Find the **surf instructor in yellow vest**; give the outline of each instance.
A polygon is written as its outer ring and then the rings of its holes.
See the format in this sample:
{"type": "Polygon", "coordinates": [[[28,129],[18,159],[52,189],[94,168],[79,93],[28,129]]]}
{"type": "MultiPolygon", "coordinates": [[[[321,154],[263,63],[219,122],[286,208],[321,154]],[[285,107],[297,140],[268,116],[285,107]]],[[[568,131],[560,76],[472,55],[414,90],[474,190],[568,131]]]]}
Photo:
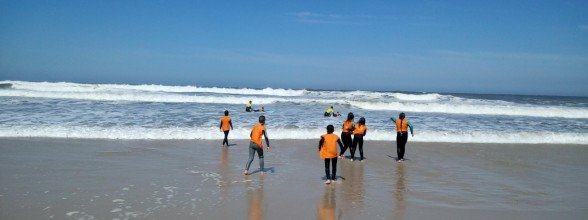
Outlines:
{"type": "Polygon", "coordinates": [[[396,138],[397,146],[397,154],[398,156],[397,161],[399,162],[404,161],[405,147],[408,137],[408,129],[410,129],[410,133],[414,138],[413,127],[409,120],[405,118],[405,113],[402,112],[397,119],[391,118],[391,119],[396,125],[397,134],[396,138]]]}

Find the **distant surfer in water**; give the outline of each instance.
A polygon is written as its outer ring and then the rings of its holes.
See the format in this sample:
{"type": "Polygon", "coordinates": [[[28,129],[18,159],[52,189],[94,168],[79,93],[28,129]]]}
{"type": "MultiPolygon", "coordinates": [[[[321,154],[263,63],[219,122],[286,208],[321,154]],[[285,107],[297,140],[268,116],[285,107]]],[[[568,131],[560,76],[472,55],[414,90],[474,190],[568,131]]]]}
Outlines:
{"type": "Polygon", "coordinates": [[[228,139],[228,137],[229,131],[233,129],[231,118],[229,115],[229,111],[227,110],[224,111],[224,116],[221,117],[221,120],[219,128],[223,133],[224,131],[224,139],[222,143],[222,146],[225,146],[225,142],[227,147],[229,146],[228,139]]]}
{"type": "Polygon", "coordinates": [[[351,147],[352,143],[352,135],[354,127],[354,114],[351,112],[349,112],[346,120],[343,122],[342,127],[341,138],[343,142],[343,146],[340,153],[339,158],[343,158],[346,150],[351,147]]]}
{"type": "Polygon", "coordinates": [[[270,147],[269,140],[266,133],[265,122],[266,118],[263,115],[259,117],[259,124],[253,126],[252,130],[250,134],[251,140],[250,138],[249,153],[249,158],[246,164],[246,167],[244,171],[244,175],[249,175],[249,169],[252,162],[254,160],[255,152],[257,152],[259,159],[260,172],[263,176],[264,172],[264,162],[263,147],[261,138],[264,136],[267,147],[265,148],[269,151],[270,147]]]}
{"type": "Polygon", "coordinates": [[[262,105],[260,109],[256,109],[252,111],[256,112],[265,112],[265,110],[263,106],[262,105]]]}
{"type": "Polygon", "coordinates": [[[252,101],[250,100],[246,105],[245,111],[247,112],[251,112],[252,110],[252,101]]]}
{"type": "Polygon", "coordinates": [[[398,119],[391,118],[391,119],[396,125],[397,134],[396,138],[397,146],[397,154],[398,156],[397,161],[399,162],[404,161],[405,147],[408,137],[408,129],[410,129],[410,133],[414,138],[413,127],[409,120],[405,118],[405,113],[401,112],[403,113],[400,113],[398,119]]]}
{"type": "Polygon", "coordinates": [[[331,106],[325,110],[324,115],[325,117],[329,117],[333,115],[334,111],[333,106],[331,106]]]}
{"type": "Polygon", "coordinates": [[[367,131],[367,127],[365,124],[365,118],[361,117],[358,122],[359,123],[355,125],[353,132],[354,136],[353,139],[353,143],[351,149],[351,162],[352,160],[353,162],[356,149],[359,147],[360,155],[360,161],[364,161],[363,146],[363,137],[366,135],[367,131]]]}
{"type": "Polygon", "coordinates": [[[327,134],[322,135],[318,146],[320,158],[324,159],[325,165],[326,180],[325,184],[329,184],[332,182],[336,181],[337,161],[337,143],[342,149],[343,145],[339,137],[335,134],[333,134],[334,130],[334,126],[329,124],[326,128],[327,130],[327,134]],[[330,164],[332,164],[332,173],[330,173],[330,164]]]}

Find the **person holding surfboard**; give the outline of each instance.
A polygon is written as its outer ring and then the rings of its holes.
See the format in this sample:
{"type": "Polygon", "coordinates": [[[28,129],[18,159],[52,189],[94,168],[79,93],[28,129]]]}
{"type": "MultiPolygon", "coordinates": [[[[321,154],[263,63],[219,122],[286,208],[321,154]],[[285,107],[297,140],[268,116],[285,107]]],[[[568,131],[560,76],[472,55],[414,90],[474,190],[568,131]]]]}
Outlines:
{"type": "Polygon", "coordinates": [[[250,100],[246,105],[245,111],[247,112],[251,112],[252,110],[252,101],[250,100]]]}

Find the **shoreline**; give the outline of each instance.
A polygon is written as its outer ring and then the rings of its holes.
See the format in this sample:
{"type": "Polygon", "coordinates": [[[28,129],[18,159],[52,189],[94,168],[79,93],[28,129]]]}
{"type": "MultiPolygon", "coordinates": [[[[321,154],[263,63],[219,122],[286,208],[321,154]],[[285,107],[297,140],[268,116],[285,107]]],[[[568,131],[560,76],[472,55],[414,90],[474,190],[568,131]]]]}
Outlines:
{"type": "MultiPolygon", "coordinates": [[[[364,141],[366,162],[339,160],[336,184],[324,185],[324,166],[316,148],[319,140],[270,140],[273,149],[265,153],[266,174],[262,176],[257,173],[244,177],[242,171],[247,158],[247,140],[228,140],[235,146],[220,147],[221,140],[131,140],[36,138],[0,138],[0,219],[25,219],[54,218],[58,219],[87,218],[208,219],[241,219],[248,215],[250,219],[304,219],[337,217],[343,219],[402,219],[421,218],[453,219],[457,218],[480,219],[514,218],[521,219],[582,219],[588,216],[588,195],[580,192],[588,192],[588,172],[583,168],[588,167],[588,145],[518,144],[479,144],[407,142],[406,162],[398,163],[393,159],[396,155],[394,141],[364,141]]],[[[259,165],[256,157],[250,171],[255,172],[259,165]]]]}

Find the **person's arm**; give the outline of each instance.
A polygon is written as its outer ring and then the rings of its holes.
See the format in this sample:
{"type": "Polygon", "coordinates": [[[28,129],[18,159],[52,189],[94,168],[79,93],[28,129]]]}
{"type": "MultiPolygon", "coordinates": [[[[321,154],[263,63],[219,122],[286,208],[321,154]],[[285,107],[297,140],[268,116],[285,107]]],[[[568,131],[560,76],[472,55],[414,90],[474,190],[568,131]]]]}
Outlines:
{"type": "Polygon", "coordinates": [[[367,126],[363,134],[364,137],[367,133],[367,126]]]}
{"type": "Polygon", "coordinates": [[[410,130],[412,136],[414,136],[412,123],[409,121],[408,124],[408,126],[410,130]]]}
{"type": "Polygon", "coordinates": [[[395,123],[396,123],[396,119],[393,117],[389,118],[395,123]]]}
{"type": "Polygon", "coordinates": [[[266,148],[269,152],[270,146],[269,140],[267,134],[267,133],[264,129],[263,131],[263,134],[265,138],[266,145],[268,146],[266,148]]]}
{"type": "Polygon", "coordinates": [[[324,141],[324,137],[321,136],[321,140],[319,142],[318,149],[320,152],[321,147],[322,148],[324,141]]]}
{"type": "Polygon", "coordinates": [[[229,125],[230,123],[231,130],[233,130],[232,120],[229,120],[229,125]]]}
{"type": "Polygon", "coordinates": [[[219,126],[219,128],[222,132],[222,123],[223,125],[222,121],[222,119],[219,126]]]}

